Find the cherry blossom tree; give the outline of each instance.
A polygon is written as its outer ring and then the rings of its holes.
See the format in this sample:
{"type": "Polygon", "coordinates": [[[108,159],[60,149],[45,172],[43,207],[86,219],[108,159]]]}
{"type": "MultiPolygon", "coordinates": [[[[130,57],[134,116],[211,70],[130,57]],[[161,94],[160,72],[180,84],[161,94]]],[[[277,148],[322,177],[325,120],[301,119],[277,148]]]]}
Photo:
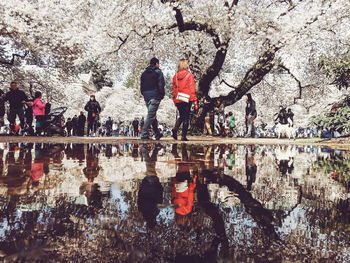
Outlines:
{"type": "Polygon", "coordinates": [[[311,65],[317,64],[317,58],[328,53],[335,54],[348,46],[349,33],[346,26],[349,21],[348,11],[350,4],[347,0],[221,0],[134,0],[127,1],[115,0],[48,0],[23,0],[20,4],[14,0],[5,0],[0,3],[1,16],[0,21],[0,66],[2,76],[20,69],[22,64],[32,63],[46,70],[54,69],[64,76],[73,76],[81,71],[82,67],[92,62],[112,77],[135,68],[143,68],[152,55],[160,58],[163,66],[174,67],[178,59],[185,57],[191,61],[191,68],[198,82],[198,96],[201,109],[197,112],[196,125],[200,127],[205,114],[216,105],[229,106],[238,101],[254,87],[261,85],[268,74],[288,74],[300,90],[300,94],[295,97],[301,99],[303,88],[309,87],[311,83],[305,84],[311,65]],[[219,86],[223,91],[218,95],[212,94],[213,86],[219,86]],[[210,102],[204,106],[204,99],[210,102]]]}

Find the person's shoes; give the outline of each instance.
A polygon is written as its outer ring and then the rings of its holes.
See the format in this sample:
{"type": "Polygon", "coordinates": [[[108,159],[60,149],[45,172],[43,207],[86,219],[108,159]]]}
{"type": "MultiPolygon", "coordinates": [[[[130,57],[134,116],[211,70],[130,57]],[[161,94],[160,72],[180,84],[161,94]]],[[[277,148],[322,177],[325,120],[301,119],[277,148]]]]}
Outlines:
{"type": "Polygon", "coordinates": [[[155,136],[156,141],[157,140],[160,140],[161,137],[162,139],[163,135],[164,134],[159,134],[155,136]]]}
{"type": "Polygon", "coordinates": [[[178,139],[177,134],[177,133],[173,128],[172,131],[172,138],[173,136],[174,140],[177,140],[178,139]]]}
{"type": "Polygon", "coordinates": [[[151,139],[147,136],[143,136],[145,137],[140,137],[141,140],[149,140],[151,139]]]}
{"type": "Polygon", "coordinates": [[[186,137],[182,137],[181,140],[182,141],[189,141],[186,137]]]}

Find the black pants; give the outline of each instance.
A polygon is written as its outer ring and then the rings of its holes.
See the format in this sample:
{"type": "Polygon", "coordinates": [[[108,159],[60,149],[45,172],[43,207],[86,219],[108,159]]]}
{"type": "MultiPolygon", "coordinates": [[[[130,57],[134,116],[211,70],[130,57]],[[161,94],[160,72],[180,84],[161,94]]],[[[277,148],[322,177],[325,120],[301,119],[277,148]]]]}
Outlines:
{"type": "Polygon", "coordinates": [[[98,127],[97,126],[98,118],[97,116],[95,117],[88,117],[88,135],[93,135],[91,134],[96,133],[98,127]]]}
{"type": "Polygon", "coordinates": [[[8,119],[12,127],[14,127],[16,122],[16,116],[18,116],[20,121],[20,125],[23,130],[24,126],[24,123],[25,125],[24,118],[24,112],[23,108],[10,108],[8,116],[8,119]]]}
{"type": "Polygon", "coordinates": [[[133,126],[134,132],[134,137],[138,137],[139,135],[138,126],[133,126]]]}
{"type": "Polygon", "coordinates": [[[192,102],[187,103],[185,102],[179,102],[181,103],[177,103],[176,106],[179,112],[179,117],[176,121],[174,129],[174,132],[177,132],[182,123],[183,124],[182,129],[182,137],[184,138],[186,137],[189,126],[190,118],[190,113],[192,102]]]}

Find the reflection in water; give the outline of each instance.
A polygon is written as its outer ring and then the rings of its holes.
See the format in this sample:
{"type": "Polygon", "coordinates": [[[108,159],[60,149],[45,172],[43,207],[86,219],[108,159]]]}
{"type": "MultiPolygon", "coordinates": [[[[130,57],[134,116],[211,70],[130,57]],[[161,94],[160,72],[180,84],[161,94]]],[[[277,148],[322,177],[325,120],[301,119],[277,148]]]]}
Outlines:
{"type": "MultiPolygon", "coordinates": [[[[138,194],[138,198],[137,202],[139,211],[141,212],[145,221],[146,221],[149,228],[153,228],[156,224],[156,218],[160,211],[157,205],[162,203],[163,195],[163,188],[161,184],[157,175],[156,168],[157,154],[158,156],[159,146],[154,147],[151,156],[150,153],[150,149],[151,145],[143,144],[142,147],[142,157],[146,164],[146,169],[145,176],[142,180],[139,189],[138,194]]],[[[133,156],[135,156],[135,147],[133,150],[133,156]]]]}
{"type": "Polygon", "coordinates": [[[264,146],[164,144],[11,144],[1,144],[0,151],[0,258],[6,262],[218,262],[282,262],[286,258],[292,262],[314,261],[333,262],[350,262],[350,241],[348,237],[350,226],[349,153],[324,148],[304,146],[264,146]]]}

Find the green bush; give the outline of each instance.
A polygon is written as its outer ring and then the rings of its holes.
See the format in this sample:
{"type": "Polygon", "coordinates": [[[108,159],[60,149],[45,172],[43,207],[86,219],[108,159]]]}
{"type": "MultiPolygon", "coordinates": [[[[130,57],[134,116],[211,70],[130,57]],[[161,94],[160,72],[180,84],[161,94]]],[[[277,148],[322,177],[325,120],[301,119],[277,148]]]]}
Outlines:
{"type": "Polygon", "coordinates": [[[350,97],[346,96],[343,100],[337,103],[338,107],[337,109],[329,112],[322,113],[318,115],[312,117],[310,121],[310,125],[315,126],[319,129],[333,131],[337,131],[340,133],[347,133],[350,129],[350,97]]]}
{"type": "Polygon", "coordinates": [[[348,53],[337,57],[321,57],[318,67],[325,73],[327,77],[333,80],[332,84],[335,84],[339,89],[344,88],[348,88],[350,83],[350,56],[348,53]]]}

